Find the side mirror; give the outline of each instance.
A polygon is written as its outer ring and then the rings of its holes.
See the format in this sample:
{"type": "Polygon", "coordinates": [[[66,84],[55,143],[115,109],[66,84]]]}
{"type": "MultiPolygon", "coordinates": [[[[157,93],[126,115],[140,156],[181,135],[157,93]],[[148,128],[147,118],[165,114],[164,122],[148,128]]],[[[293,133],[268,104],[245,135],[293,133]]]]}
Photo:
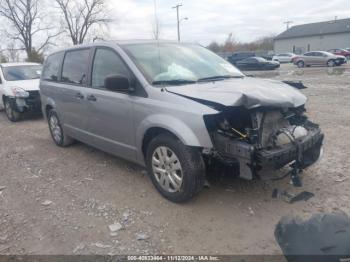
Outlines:
{"type": "Polygon", "coordinates": [[[110,91],[121,92],[128,92],[128,93],[133,91],[135,90],[131,87],[129,79],[123,76],[117,75],[109,75],[111,76],[107,76],[104,83],[105,88],[110,91]]]}

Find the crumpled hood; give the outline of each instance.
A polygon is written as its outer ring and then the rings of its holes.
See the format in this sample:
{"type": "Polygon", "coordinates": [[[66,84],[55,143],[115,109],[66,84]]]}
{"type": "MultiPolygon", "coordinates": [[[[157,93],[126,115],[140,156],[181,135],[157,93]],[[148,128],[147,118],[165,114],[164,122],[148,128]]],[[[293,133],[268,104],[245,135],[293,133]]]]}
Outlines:
{"type": "Polygon", "coordinates": [[[39,90],[39,87],[40,79],[33,79],[29,80],[13,81],[6,82],[9,87],[18,87],[23,89],[26,91],[35,91],[39,90]]]}
{"type": "Polygon", "coordinates": [[[306,103],[307,99],[302,93],[295,88],[276,80],[271,80],[246,77],[239,79],[231,79],[223,81],[193,84],[194,85],[173,86],[165,88],[167,91],[176,94],[205,103],[206,101],[225,106],[243,106],[248,109],[259,107],[272,107],[293,108],[301,106],[306,103]]]}

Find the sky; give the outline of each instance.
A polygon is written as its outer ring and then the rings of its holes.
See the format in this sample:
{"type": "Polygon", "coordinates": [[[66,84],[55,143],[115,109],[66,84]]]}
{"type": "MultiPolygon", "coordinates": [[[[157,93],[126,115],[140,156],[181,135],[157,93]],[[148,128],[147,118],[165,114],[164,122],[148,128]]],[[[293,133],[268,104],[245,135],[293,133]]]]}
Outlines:
{"type": "MultiPolygon", "coordinates": [[[[213,41],[223,42],[229,33],[233,33],[235,40],[243,42],[249,42],[265,36],[277,35],[286,29],[285,21],[294,21],[293,25],[331,20],[336,16],[340,19],[345,18],[350,18],[350,11],[349,0],[262,0],[258,1],[250,0],[156,0],[157,6],[157,15],[160,25],[161,39],[173,40],[177,39],[176,10],[171,8],[177,4],[184,4],[180,9],[180,17],[189,19],[181,21],[181,35],[183,41],[197,42],[205,46],[213,41]]],[[[154,0],[110,0],[110,14],[114,17],[115,21],[110,27],[109,37],[113,39],[152,39],[155,16],[154,0]]]]}

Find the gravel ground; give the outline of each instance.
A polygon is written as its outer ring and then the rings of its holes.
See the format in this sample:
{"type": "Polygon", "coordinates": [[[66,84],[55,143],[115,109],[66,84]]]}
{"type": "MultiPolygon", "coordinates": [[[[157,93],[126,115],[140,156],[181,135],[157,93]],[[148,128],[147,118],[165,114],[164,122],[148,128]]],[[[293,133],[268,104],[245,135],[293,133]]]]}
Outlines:
{"type": "Polygon", "coordinates": [[[341,210],[349,213],[350,182],[349,178],[350,118],[350,65],[335,69],[319,68],[296,69],[291,65],[284,65],[276,72],[249,72],[259,77],[287,80],[301,80],[310,88],[303,91],[309,97],[308,113],[312,120],[320,124],[326,136],[324,157],[317,165],[304,172],[304,190],[314,193],[315,197],[308,201],[289,204],[281,200],[271,199],[273,188],[287,189],[294,193],[299,191],[290,186],[288,179],[276,182],[266,181],[245,181],[226,175],[219,178],[190,203],[179,205],[168,202],[158,194],[141,168],[80,143],[66,149],[57,148],[52,142],[46,123],[40,118],[28,119],[14,125],[7,120],[4,113],[0,111],[0,254],[172,254],[280,254],[280,250],[275,241],[273,234],[275,225],[281,217],[289,214],[309,217],[316,212],[335,212],[341,210]]]}

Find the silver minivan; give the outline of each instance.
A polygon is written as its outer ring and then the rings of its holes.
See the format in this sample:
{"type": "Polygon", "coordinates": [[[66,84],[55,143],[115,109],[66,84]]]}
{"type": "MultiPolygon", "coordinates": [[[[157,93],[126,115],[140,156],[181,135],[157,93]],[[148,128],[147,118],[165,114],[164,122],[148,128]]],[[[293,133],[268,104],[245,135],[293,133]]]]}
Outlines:
{"type": "Polygon", "coordinates": [[[78,46],[53,53],[45,60],[40,86],[43,113],[47,119],[53,140],[58,146],[65,147],[78,140],[112,154],[147,167],[151,179],[157,190],[166,198],[174,202],[183,202],[189,200],[202,189],[205,181],[206,167],[214,160],[232,168],[243,178],[250,180],[261,177],[265,171],[271,172],[290,164],[289,172],[295,185],[301,185],[299,174],[302,170],[316,162],[320,156],[323,140],[323,135],[318,125],[311,123],[305,114],[306,97],[295,88],[279,81],[258,79],[247,77],[228,62],[206,49],[196,44],[155,41],[128,41],[124,42],[107,42],[78,46]]]}

